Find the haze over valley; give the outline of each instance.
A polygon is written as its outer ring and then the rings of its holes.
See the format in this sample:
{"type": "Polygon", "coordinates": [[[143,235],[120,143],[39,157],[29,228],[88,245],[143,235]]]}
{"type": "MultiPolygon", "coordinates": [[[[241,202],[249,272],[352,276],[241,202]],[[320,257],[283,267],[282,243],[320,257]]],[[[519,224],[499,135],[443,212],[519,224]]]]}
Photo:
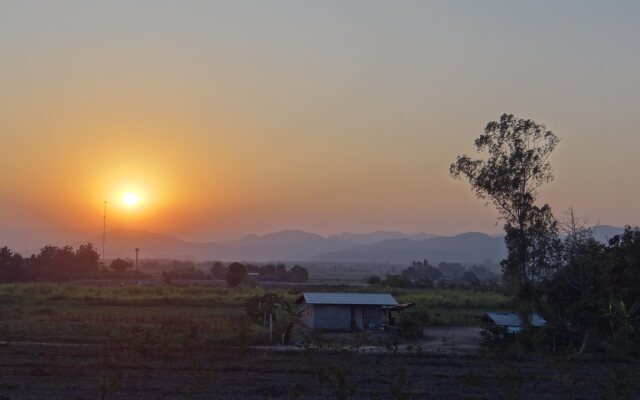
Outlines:
{"type": "MultiPolygon", "coordinates": [[[[209,260],[230,261],[241,260],[257,262],[272,262],[276,261],[289,262],[322,262],[392,264],[406,265],[414,260],[427,259],[431,262],[459,262],[467,264],[492,262],[497,264],[506,254],[503,236],[474,232],[470,232],[449,236],[424,233],[405,234],[394,231],[378,231],[367,233],[346,233],[324,236],[299,230],[288,230],[259,235],[248,235],[235,240],[200,242],[184,240],[168,235],[139,230],[118,229],[106,232],[106,258],[132,257],[134,248],[141,248],[141,258],[156,258],[205,261],[209,260]]],[[[602,242],[622,232],[623,228],[608,226],[599,226],[595,231],[595,237],[602,242]]],[[[89,240],[97,245],[103,243],[100,235],[89,240]]]]}

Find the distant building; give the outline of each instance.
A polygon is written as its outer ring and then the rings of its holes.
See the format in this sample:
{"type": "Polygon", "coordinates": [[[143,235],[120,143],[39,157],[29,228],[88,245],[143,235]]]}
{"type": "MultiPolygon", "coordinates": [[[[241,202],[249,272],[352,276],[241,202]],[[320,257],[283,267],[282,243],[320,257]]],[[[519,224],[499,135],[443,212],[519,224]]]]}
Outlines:
{"type": "MultiPolygon", "coordinates": [[[[499,335],[516,334],[522,330],[522,322],[520,318],[517,314],[511,313],[487,312],[482,318],[482,327],[486,330],[495,334],[499,335]]],[[[546,325],[547,321],[535,312],[531,318],[530,326],[537,327],[541,327],[546,325]]]]}
{"type": "Polygon", "coordinates": [[[313,329],[331,331],[342,331],[368,329],[380,329],[383,323],[387,321],[388,312],[390,308],[398,306],[398,302],[389,294],[371,293],[315,293],[303,292],[296,301],[298,308],[299,323],[313,329]]]}

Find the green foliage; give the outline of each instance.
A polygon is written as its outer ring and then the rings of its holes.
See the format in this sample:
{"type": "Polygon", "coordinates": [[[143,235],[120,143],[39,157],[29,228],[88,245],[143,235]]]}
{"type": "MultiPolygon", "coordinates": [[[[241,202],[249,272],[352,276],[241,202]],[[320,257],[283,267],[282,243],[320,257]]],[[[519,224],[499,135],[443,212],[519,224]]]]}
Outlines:
{"type": "Polygon", "coordinates": [[[214,262],[210,270],[210,272],[211,276],[215,279],[225,279],[226,273],[227,273],[227,269],[223,263],[218,261],[214,262]]]}
{"type": "Polygon", "coordinates": [[[425,287],[429,287],[432,286],[432,281],[443,276],[440,270],[430,265],[428,261],[424,260],[423,262],[418,261],[414,261],[410,267],[402,271],[401,274],[415,284],[425,287]]]}
{"type": "Polygon", "coordinates": [[[171,280],[177,279],[190,280],[203,280],[209,278],[204,272],[192,265],[187,265],[167,271],[162,271],[169,276],[171,280]]]}
{"type": "Polygon", "coordinates": [[[309,278],[309,274],[306,268],[302,267],[298,265],[294,265],[287,273],[287,278],[289,282],[300,283],[307,282],[309,278]]]}
{"type": "Polygon", "coordinates": [[[27,272],[23,266],[24,262],[23,258],[18,254],[14,253],[7,247],[2,247],[0,250],[0,282],[18,282],[28,280],[27,272]]]}
{"type": "Polygon", "coordinates": [[[637,227],[633,229],[627,225],[623,234],[618,235],[611,239],[607,251],[607,273],[606,280],[607,290],[617,298],[623,301],[629,306],[640,301],[640,229],[637,227]]]}
{"type": "Polygon", "coordinates": [[[303,283],[308,281],[309,275],[307,269],[299,265],[295,265],[288,271],[285,264],[280,263],[278,264],[269,264],[262,266],[252,266],[254,271],[258,273],[257,280],[263,282],[284,282],[303,283]]]}
{"type": "MultiPolygon", "coordinates": [[[[144,332],[161,332],[168,337],[189,337],[192,326],[200,326],[211,341],[218,343],[237,343],[241,338],[234,328],[237,319],[246,315],[251,319],[245,330],[244,339],[248,344],[265,343],[266,333],[264,322],[264,315],[245,311],[245,305],[268,294],[278,300],[270,301],[269,307],[275,309],[274,318],[275,338],[279,340],[281,334],[286,332],[288,323],[296,318],[294,303],[297,294],[283,289],[273,289],[269,291],[260,288],[248,287],[230,289],[222,287],[136,286],[98,286],[75,284],[27,283],[28,284],[0,284],[0,339],[16,341],[57,341],[91,343],[101,340],[106,332],[115,332],[117,326],[124,329],[143,328],[144,332]]],[[[487,308],[507,308],[510,299],[496,292],[455,289],[393,289],[393,295],[402,303],[413,302],[417,305],[404,315],[416,315],[422,323],[449,325],[475,324],[487,308]]],[[[349,288],[354,291],[389,291],[383,288],[349,288]]],[[[160,340],[155,333],[151,341],[160,340]]],[[[253,306],[248,309],[260,309],[253,306]]]]}
{"type": "Polygon", "coordinates": [[[607,314],[612,341],[611,342],[613,349],[623,354],[636,356],[640,355],[640,304],[637,300],[633,307],[628,309],[624,301],[610,300],[607,314]]]}
{"type": "Polygon", "coordinates": [[[467,271],[460,277],[461,281],[474,285],[479,283],[479,280],[475,273],[471,271],[467,271]]]}
{"type": "Polygon", "coordinates": [[[382,285],[387,287],[402,288],[408,288],[413,286],[411,280],[404,275],[400,274],[387,274],[385,278],[381,283],[382,285]]]}
{"type": "Polygon", "coordinates": [[[132,263],[128,261],[123,259],[118,258],[114,260],[113,260],[110,265],[110,269],[116,272],[121,273],[131,269],[133,265],[132,264],[132,263]]]}
{"type": "Polygon", "coordinates": [[[236,287],[241,284],[247,276],[247,269],[245,265],[241,263],[235,262],[230,264],[225,278],[230,288],[231,287],[236,287]]]}
{"type": "Polygon", "coordinates": [[[455,279],[460,277],[465,272],[465,268],[459,263],[454,263],[442,262],[438,264],[438,269],[443,276],[451,279],[455,279]]]}
{"type": "Polygon", "coordinates": [[[466,155],[459,156],[449,169],[454,178],[466,178],[478,198],[489,200],[494,204],[505,224],[508,258],[503,263],[505,278],[523,302],[532,302],[528,295],[533,293],[525,287],[533,281],[549,275],[549,271],[553,266],[553,251],[558,242],[555,220],[548,205],[540,207],[535,205],[539,188],[553,179],[552,167],[547,160],[559,141],[558,137],[543,126],[528,119],[519,119],[509,114],[503,114],[498,121],[488,122],[483,133],[474,143],[478,152],[487,152],[487,158],[474,160],[466,155]]]}
{"type": "Polygon", "coordinates": [[[98,253],[91,243],[81,244],[77,250],[69,246],[62,247],[48,246],[43,247],[38,254],[26,259],[6,247],[0,248],[0,282],[18,282],[36,280],[47,280],[60,281],[93,276],[99,273],[98,253]]]}
{"type": "Polygon", "coordinates": [[[370,285],[379,285],[381,282],[381,280],[379,276],[375,275],[371,275],[367,280],[367,283],[370,285]]]}
{"type": "Polygon", "coordinates": [[[640,230],[627,228],[624,234],[613,238],[607,247],[592,238],[593,231],[580,226],[571,211],[566,238],[563,244],[562,265],[554,276],[539,287],[541,301],[539,306],[546,314],[559,337],[573,337],[567,345],[576,347],[578,356],[588,348],[590,343],[608,343],[610,352],[621,354],[638,354],[640,346],[640,305],[637,276],[640,269],[640,230]],[[579,343],[576,337],[575,332],[579,333],[579,343]]]}

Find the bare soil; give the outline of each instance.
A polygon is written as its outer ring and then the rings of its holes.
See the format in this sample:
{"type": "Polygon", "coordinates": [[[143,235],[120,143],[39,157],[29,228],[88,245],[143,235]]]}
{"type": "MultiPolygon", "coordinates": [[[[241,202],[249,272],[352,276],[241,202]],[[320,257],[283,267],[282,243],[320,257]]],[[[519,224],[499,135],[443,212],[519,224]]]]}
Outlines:
{"type": "Polygon", "coordinates": [[[424,351],[436,353],[459,354],[476,354],[481,349],[481,328],[477,327],[428,327],[423,329],[424,339],[419,343],[424,351]]]}
{"type": "Polygon", "coordinates": [[[181,351],[143,348],[113,348],[101,345],[9,344],[0,345],[0,399],[137,399],[347,399],[635,399],[639,399],[640,366],[637,362],[571,361],[562,358],[532,357],[518,361],[489,357],[401,353],[395,354],[367,354],[302,351],[276,351],[249,349],[185,349],[181,351]]]}

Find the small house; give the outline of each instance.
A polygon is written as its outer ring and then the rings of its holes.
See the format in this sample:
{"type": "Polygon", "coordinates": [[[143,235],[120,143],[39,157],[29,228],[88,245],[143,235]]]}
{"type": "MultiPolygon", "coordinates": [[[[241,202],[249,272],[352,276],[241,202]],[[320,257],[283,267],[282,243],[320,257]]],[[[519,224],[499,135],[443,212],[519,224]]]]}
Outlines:
{"type": "Polygon", "coordinates": [[[387,315],[390,308],[398,306],[398,302],[390,294],[374,293],[317,293],[303,292],[296,301],[298,308],[298,320],[303,325],[316,330],[337,331],[381,329],[383,323],[387,321],[387,315]]]}
{"type": "MultiPolygon", "coordinates": [[[[509,335],[519,333],[523,328],[521,319],[516,313],[510,313],[488,312],[481,319],[483,329],[498,335],[509,335]]],[[[531,326],[536,327],[541,327],[546,325],[547,321],[535,312],[531,317],[531,326]]]]}

